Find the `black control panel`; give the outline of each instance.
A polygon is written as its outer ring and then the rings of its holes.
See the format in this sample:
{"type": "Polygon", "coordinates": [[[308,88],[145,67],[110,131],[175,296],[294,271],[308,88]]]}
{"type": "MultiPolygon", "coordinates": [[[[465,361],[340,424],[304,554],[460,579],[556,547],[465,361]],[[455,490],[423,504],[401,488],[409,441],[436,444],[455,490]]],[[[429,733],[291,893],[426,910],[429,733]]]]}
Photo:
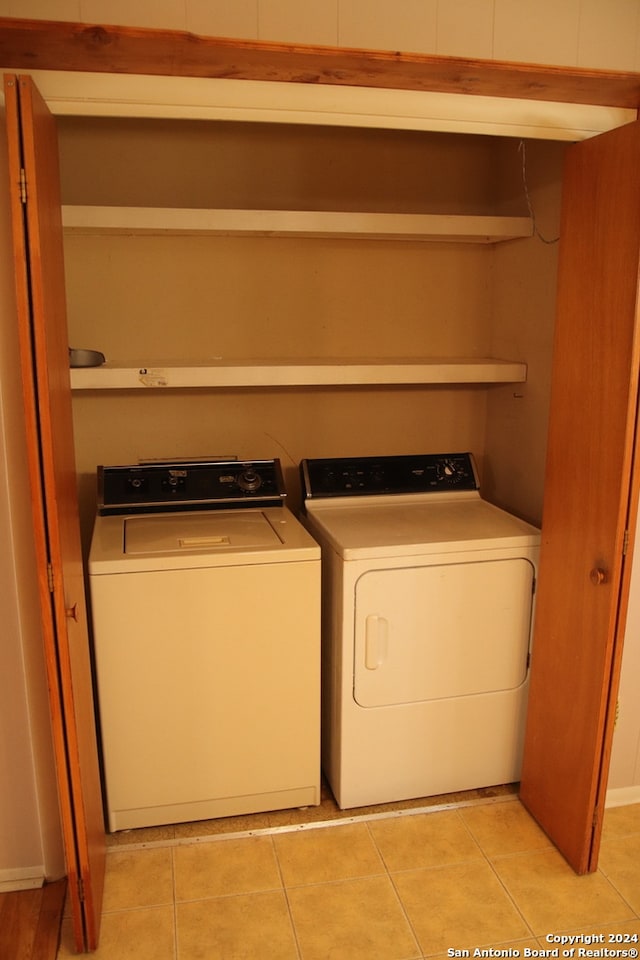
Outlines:
{"type": "Polygon", "coordinates": [[[172,510],[189,510],[220,509],[242,506],[280,506],[286,497],[280,461],[274,459],[253,461],[198,461],[98,467],[98,512],[102,515],[159,512],[168,512],[172,510]]]}
{"type": "Polygon", "coordinates": [[[479,486],[474,462],[471,453],[452,453],[403,456],[323,459],[306,459],[301,462],[302,487],[305,499],[317,498],[425,493],[458,490],[477,490],[479,486]]]}

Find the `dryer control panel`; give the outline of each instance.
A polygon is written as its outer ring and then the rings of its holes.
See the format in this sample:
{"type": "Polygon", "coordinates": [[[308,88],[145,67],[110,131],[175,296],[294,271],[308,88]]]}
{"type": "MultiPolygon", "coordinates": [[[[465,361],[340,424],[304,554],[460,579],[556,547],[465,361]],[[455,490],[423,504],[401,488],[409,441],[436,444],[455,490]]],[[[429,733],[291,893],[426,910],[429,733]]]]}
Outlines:
{"type": "Polygon", "coordinates": [[[120,466],[98,466],[98,512],[102,515],[198,510],[256,506],[264,507],[282,504],[286,496],[281,467],[279,459],[252,461],[182,461],[120,466]]]}
{"type": "Polygon", "coordinates": [[[471,453],[462,453],[353,458],[306,459],[301,462],[302,486],[305,499],[317,498],[405,494],[478,490],[479,486],[475,464],[471,453]]]}

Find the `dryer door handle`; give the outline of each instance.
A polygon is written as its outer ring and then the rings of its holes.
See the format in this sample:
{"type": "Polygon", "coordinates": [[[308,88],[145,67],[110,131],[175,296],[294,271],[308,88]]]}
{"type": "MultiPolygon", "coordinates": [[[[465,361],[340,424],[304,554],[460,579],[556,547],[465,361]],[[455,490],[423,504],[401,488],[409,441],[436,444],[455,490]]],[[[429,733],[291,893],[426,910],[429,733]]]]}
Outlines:
{"type": "Polygon", "coordinates": [[[367,669],[372,670],[378,669],[384,662],[387,658],[388,652],[388,620],[378,615],[367,615],[365,625],[365,665],[367,669]]]}

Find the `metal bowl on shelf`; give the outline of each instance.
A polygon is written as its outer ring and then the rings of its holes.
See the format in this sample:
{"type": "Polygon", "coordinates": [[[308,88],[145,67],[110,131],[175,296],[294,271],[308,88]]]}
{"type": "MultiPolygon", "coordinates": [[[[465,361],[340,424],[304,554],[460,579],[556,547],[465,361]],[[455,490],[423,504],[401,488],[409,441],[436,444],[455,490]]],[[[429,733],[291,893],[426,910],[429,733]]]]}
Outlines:
{"type": "Polygon", "coordinates": [[[69,363],[71,368],[88,367],[93,367],[102,365],[105,361],[105,356],[102,352],[94,350],[69,348],[69,363]]]}

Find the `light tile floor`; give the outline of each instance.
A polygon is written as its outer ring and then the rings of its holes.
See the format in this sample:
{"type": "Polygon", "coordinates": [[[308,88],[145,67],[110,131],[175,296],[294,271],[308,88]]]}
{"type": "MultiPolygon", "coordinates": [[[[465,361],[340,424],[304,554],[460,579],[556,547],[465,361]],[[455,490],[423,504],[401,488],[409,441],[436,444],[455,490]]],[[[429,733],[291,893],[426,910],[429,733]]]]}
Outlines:
{"type": "MultiPolygon", "coordinates": [[[[337,820],[329,825],[285,826],[261,829],[251,835],[217,834],[190,837],[170,830],[166,836],[139,843],[144,831],[123,835],[109,847],[101,941],[95,960],[418,960],[425,957],[474,956],[474,950],[509,950],[508,957],[536,957],[531,951],[555,951],[537,956],[600,957],[629,960],[640,945],[640,804],[607,810],[598,872],[578,878],[513,795],[443,809],[337,820]],[[578,943],[571,955],[546,935],[599,935],[603,940],[578,943]]],[[[65,920],[58,960],[74,957],[69,920],[65,920]]]]}

